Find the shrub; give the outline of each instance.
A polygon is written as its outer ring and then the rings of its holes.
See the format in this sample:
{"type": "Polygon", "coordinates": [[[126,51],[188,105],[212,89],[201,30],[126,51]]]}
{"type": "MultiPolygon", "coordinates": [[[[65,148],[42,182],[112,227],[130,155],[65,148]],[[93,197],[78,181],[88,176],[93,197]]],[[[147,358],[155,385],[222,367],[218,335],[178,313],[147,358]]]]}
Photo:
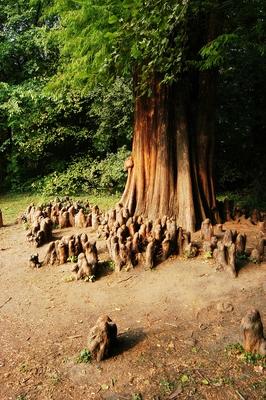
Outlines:
{"type": "Polygon", "coordinates": [[[123,188],[126,178],[126,174],[124,170],[124,160],[128,157],[129,153],[124,147],[121,147],[116,154],[110,154],[103,160],[94,160],[90,157],[77,158],[73,160],[63,172],[54,172],[32,183],[30,187],[37,192],[45,196],[56,195],[71,195],[80,193],[105,191],[106,192],[113,193],[120,192],[123,188]]]}

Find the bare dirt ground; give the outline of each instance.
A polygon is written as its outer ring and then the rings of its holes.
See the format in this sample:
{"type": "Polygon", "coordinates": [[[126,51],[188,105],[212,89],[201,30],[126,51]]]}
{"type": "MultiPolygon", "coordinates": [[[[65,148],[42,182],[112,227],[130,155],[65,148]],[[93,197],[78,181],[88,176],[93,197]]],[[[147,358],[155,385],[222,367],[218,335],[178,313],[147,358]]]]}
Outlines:
{"type": "MultiPolygon", "coordinates": [[[[36,251],[25,242],[25,232],[20,224],[0,228],[0,400],[33,400],[104,399],[108,400],[211,399],[230,400],[266,399],[266,376],[264,371],[230,355],[225,350],[226,346],[240,341],[239,328],[241,319],[249,307],[258,307],[266,324],[266,262],[260,265],[248,264],[242,267],[237,278],[233,279],[225,272],[217,272],[213,263],[200,258],[189,260],[174,258],[160,265],[153,271],[138,267],[133,271],[117,274],[108,272],[94,283],[79,281],[68,282],[72,265],[70,263],[57,267],[44,267],[37,270],[30,269],[27,264],[29,255],[36,251]],[[100,363],[93,362],[89,364],[77,363],[77,356],[86,346],[88,332],[100,314],[107,314],[118,324],[118,348],[112,357],[100,363]]],[[[248,232],[250,247],[255,237],[255,228],[239,225],[236,229],[248,232]]],[[[97,245],[102,260],[106,259],[105,243],[100,241],[97,245]]],[[[70,234],[73,229],[55,231],[55,237],[70,234]]],[[[39,250],[40,260],[45,255],[47,244],[39,250]]],[[[89,228],[81,230],[95,237],[89,228]]]]}

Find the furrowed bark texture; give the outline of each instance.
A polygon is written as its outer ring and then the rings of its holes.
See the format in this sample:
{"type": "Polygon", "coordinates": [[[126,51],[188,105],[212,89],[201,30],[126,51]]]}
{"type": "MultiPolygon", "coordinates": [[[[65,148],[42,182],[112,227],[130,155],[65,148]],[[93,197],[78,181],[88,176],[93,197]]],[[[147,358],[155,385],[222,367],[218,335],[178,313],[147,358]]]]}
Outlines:
{"type": "MultiPolygon", "coordinates": [[[[135,94],[135,121],[132,154],[132,167],[128,169],[128,179],[121,202],[133,215],[143,215],[153,220],[164,216],[175,217],[178,224],[188,231],[193,231],[198,228],[203,220],[209,217],[212,223],[219,222],[219,216],[216,210],[216,203],[213,178],[214,133],[216,80],[216,71],[199,71],[195,69],[183,73],[176,82],[170,85],[161,84],[161,75],[154,73],[150,80],[149,85],[152,93],[151,97],[135,94]]],[[[206,44],[210,42],[222,31],[223,11],[218,7],[209,12],[195,15],[191,13],[189,17],[187,47],[187,59],[197,59],[200,49],[206,44]]],[[[138,87],[139,78],[137,73],[135,79],[135,87],[138,87]]],[[[177,32],[172,31],[173,37],[177,32]]]]}
{"type": "Polygon", "coordinates": [[[121,202],[133,215],[143,215],[151,219],[159,218],[165,215],[176,218],[179,225],[190,231],[194,231],[206,217],[215,222],[215,216],[216,204],[213,181],[212,163],[213,155],[213,132],[215,80],[215,76],[208,72],[200,72],[196,77],[184,77],[182,84],[173,84],[171,87],[161,84],[158,76],[154,76],[152,80],[152,96],[137,96],[135,102],[135,122],[132,152],[133,167],[128,169],[128,179],[121,202]]]}

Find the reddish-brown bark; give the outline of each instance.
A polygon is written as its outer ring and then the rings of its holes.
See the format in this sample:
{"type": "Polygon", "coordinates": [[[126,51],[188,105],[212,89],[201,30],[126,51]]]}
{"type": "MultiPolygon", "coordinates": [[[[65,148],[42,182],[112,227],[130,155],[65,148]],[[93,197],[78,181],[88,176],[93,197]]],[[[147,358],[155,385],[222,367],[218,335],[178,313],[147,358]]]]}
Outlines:
{"type": "MultiPolygon", "coordinates": [[[[135,121],[132,154],[131,166],[128,170],[128,179],[121,201],[124,206],[128,207],[131,213],[137,215],[142,214],[151,219],[161,218],[165,215],[171,217],[176,217],[177,223],[188,231],[193,231],[198,228],[203,220],[210,218],[211,222],[219,222],[219,216],[217,211],[213,178],[214,126],[216,82],[216,71],[201,71],[194,68],[180,74],[176,82],[170,85],[162,84],[160,75],[155,73],[150,79],[149,86],[152,96],[135,94],[135,121]]],[[[197,59],[201,48],[212,41],[221,32],[222,8],[214,7],[197,15],[191,14],[189,18],[185,56],[189,59],[197,59]]],[[[139,79],[136,73],[135,82],[137,88],[139,79]]],[[[172,41],[175,34],[173,30],[172,41]]]]}
{"type": "Polygon", "coordinates": [[[203,72],[194,77],[184,77],[182,84],[174,84],[170,87],[160,83],[158,75],[152,78],[152,96],[137,96],[135,102],[135,122],[132,154],[133,166],[128,169],[128,179],[121,203],[128,208],[132,214],[146,216],[151,219],[166,216],[176,217],[178,224],[188,230],[193,231],[206,218],[210,218],[214,222],[216,206],[213,179],[212,163],[213,155],[213,132],[215,77],[211,73],[203,72]]]}

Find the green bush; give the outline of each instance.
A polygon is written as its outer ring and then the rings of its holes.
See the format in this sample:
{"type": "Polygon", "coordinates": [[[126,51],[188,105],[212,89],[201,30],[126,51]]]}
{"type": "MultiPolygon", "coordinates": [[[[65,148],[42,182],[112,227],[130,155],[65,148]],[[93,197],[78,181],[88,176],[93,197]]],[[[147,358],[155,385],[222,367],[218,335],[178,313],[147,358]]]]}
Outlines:
{"type": "Polygon", "coordinates": [[[123,147],[118,150],[117,154],[109,154],[104,160],[93,160],[90,156],[74,159],[63,172],[53,172],[45,177],[35,181],[31,184],[31,188],[35,191],[45,196],[56,195],[71,195],[79,193],[94,192],[104,191],[110,193],[114,193],[122,191],[126,178],[126,174],[124,170],[124,162],[130,153],[123,147]]]}

